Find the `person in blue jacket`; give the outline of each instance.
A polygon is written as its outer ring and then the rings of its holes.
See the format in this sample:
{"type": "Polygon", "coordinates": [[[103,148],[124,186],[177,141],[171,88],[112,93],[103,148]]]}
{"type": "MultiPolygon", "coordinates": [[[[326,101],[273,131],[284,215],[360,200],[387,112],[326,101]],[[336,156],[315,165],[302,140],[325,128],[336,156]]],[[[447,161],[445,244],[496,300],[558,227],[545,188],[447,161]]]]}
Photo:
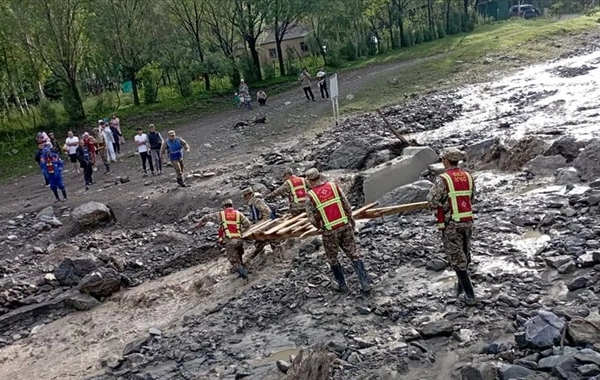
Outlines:
{"type": "Polygon", "coordinates": [[[53,152],[51,143],[47,143],[43,149],[40,159],[40,166],[46,178],[48,178],[50,187],[55,196],[55,202],[61,202],[58,193],[58,189],[60,189],[64,198],[63,202],[67,200],[67,195],[65,186],[64,186],[62,174],[64,166],[63,162],[59,156],[54,150],[53,152]]]}

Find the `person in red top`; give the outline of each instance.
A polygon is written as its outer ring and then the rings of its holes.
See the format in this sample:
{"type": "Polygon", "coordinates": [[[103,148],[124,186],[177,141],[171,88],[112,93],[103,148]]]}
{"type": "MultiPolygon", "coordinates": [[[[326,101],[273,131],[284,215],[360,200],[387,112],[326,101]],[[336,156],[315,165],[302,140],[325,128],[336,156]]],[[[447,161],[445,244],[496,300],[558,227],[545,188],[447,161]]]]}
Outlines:
{"type": "Polygon", "coordinates": [[[292,216],[296,216],[302,214],[305,210],[305,203],[308,189],[307,182],[304,178],[294,175],[292,168],[286,168],[284,172],[284,183],[272,192],[265,196],[265,200],[269,200],[281,196],[288,197],[289,201],[289,211],[292,216]]]}
{"type": "Polygon", "coordinates": [[[471,174],[459,168],[457,163],[464,158],[464,153],[456,148],[445,148],[440,155],[446,171],[436,178],[434,184],[430,190],[427,198],[430,209],[436,212],[438,229],[442,231],[442,240],[445,253],[450,264],[457,275],[457,296],[460,296],[464,291],[466,303],[471,306],[476,304],[476,299],[468,271],[468,267],[471,261],[470,246],[473,224],[473,213],[472,204],[475,194],[475,185],[471,174]]]}
{"type": "Polygon", "coordinates": [[[83,133],[82,138],[84,142],[84,144],[87,148],[91,157],[93,170],[95,171],[97,170],[96,161],[96,153],[97,143],[93,137],[87,132],[83,133]]]}
{"type": "Polygon", "coordinates": [[[203,216],[196,225],[197,230],[202,227],[207,223],[211,222],[219,225],[219,242],[224,244],[227,257],[232,266],[238,273],[240,277],[247,279],[247,271],[243,262],[243,256],[244,252],[243,243],[241,239],[242,233],[244,229],[249,229],[251,224],[247,217],[242,213],[236,210],[233,206],[233,202],[230,198],[222,202],[222,211],[214,212],[203,216]]]}
{"type": "Polygon", "coordinates": [[[338,259],[338,251],[341,249],[353,263],[354,268],[357,274],[363,292],[367,293],[371,291],[368,277],[361,257],[357,250],[354,233],[355,223],[350,205],[346,197],[337,184],[325,181],[317,169],[313,168],[308,170],[305,175],[309,185],[308,198],[305,203],[308,221],[322,232],[322,239],[326,257],[330,266],[338,286],[337,291],[348,291],[344,276],[342,267],[338,259]]]}

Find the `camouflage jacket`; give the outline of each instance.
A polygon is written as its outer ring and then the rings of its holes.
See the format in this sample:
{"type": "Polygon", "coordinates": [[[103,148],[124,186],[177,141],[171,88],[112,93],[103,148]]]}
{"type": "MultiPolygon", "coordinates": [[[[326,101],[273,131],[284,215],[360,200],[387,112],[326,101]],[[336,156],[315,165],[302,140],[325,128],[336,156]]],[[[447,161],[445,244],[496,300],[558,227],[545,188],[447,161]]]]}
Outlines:
{"type": "MultiPolygon", "coordinates": [[[[433,185],[430,189],[427,198],[429,209],[435,212],[438,207],[442,207],[444,211],[445,219],[450,221],[451,215],[448,194],[444,180],[439,176],[437,176],[434,181],[433,185]]],[[[473,186],[471,198],[471,202],[473,203],[475,198],[476,190],[476,186],[474,181],[473,186]]]]}
{"type": "MultiPolygon", "coordinates": [[[[210,213],[205,215],[199,220],[198,224],[205,224],[209,222],[215,223],[221,227],[221,210],[216,212],[210,213]]],[[[246,216],[242,213],[238,211],[240,215],[240,222],[242,231],[251,227],[251,223],[246,216]]]]}
{"type": "Polygon", "coordinates": [[[260,216],[259,221],[269,220],[271,217],[271,210],[265,201],[261,193],[254,193],[252,197],[247,201],[247,205],[255,208],[259,212],[260,216]]]}
{"type": "MultiPolygon", "coordinates": [[[[323,221],[321,216],[315,205],[309,195],[305,205],[307,216],[308,221],[314,226],[319,229],[323,229],[323,221]]],[[[350,204],[345,194],[337,184],[332,182],[332,186],[336,186],[341,199],[342,206],[346,215],[348,216],[350,222],[353,224],[354,222],[352,215],[352,209],[350,204]]]]}

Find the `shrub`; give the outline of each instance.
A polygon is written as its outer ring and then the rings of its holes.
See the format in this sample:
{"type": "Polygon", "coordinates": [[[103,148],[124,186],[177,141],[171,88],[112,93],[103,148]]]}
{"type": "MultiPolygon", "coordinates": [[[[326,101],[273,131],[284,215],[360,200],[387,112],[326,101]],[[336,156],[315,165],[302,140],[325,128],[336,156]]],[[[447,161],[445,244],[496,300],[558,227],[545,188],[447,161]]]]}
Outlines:
{"type": "Polygon", "coordinates": [[[162,72],[159,68],[157,64],[151,64],[146,66],[139,71],[138,75],[142,82],[143,86],[143,96],[145,104],[152,104],[158,102],[158,83],[162,76],[162,72]]]}

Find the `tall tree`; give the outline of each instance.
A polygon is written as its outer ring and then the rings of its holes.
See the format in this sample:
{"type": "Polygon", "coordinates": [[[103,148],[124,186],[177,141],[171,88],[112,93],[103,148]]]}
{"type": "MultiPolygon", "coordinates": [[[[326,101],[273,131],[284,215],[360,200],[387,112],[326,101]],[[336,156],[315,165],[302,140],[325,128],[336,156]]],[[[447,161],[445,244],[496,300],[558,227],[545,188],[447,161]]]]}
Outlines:
{"type": "MultiPolygon", "coordinates": [[[[164,4],[170,13],[175,17],[177,21],[185,31],[189,38],[201,64],[204,66],[205,60],[204,46],[203,29],[203,25],[205,16],[203,12],[203,0],[163,0],[164,4]]],[[[206,90],[210,91],[210,77],[208,68],[204,68],[203,76],[206,90]]]]}
{"type": "Polygon", "coordinates": [[[89,43],[84,34],[84,27],[88,14],[85,7],[86,0],[12,0],[9,9],[17,22],[15,24],[20,30],[28,47],[40,57],[56,77],[60,78],[63,85],[63,102],[69,118],[73,122],[80,122],[86,119],[81,95],[78,88],[78,71],[89,43]]]}
{"type": "Polygon", "coordinates": [[[134,104],[140,105],[137,72],[152,60],[151,49],[158,46],[159,37],[156,32],[156,27],[160,16],[157,10],[157,0],[95,0],[90,5],[96,16],[90,19],[90,29],[94,38],[102,44],[105,54],[114,55],[118,58],[125,78],[131,81],[133,90],[134,104]]]}
{"type": "Polygon", "coordinates": [[[236,87],[239,85],[240,74],[237,65],[235,51],[236,45],[239,41],[239,36],[233,21],[236,17],[236,11],[233,0],[223,0],[217,4],[214,2],[204,2],[204,8],[206,19],[205,21],[208,26],[210,32],[210,36],[209,40],[213,48],[220,50],[223,54],[231,63],[232,84],[236,87]]]}
{"type": "Polygon", "coordinates": [[[266,10],[271,0],[234,0],[236,16],[233,22],[237,27],[247,46],[250,52],[255,72],[255,76],[258,80],[262,80],[261,63],[259,57],[257,48],[259,38],[264,31],[266,16],[266,10]]]}

